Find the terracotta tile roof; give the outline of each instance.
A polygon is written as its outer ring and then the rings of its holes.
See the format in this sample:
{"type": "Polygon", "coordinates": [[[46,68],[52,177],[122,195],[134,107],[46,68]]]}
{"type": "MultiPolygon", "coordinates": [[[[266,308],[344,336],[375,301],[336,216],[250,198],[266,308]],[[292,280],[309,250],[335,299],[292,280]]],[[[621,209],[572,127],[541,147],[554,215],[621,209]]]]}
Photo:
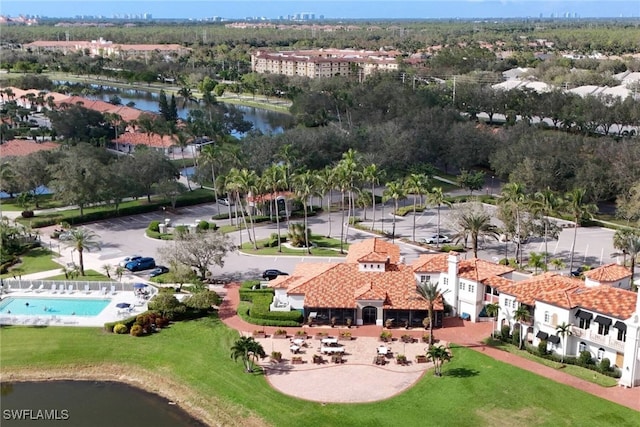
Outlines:
{"type": "Polygon", "coordinates": [[[411,264],[414,272],[419,273],[448,272],[448,254],[421,254],[418,259],[411,264]]]}
{"type": "Polygon", "coordinates": [[[145,145],[156,148],[168,148],[176,144],[169,135],[160,136],[160,135],[153,133],[149,134],[138,132],[126,132],[118,136],[118,138],[111,141],[118,144],[145,145]]]}
{"type": "MultiPolygon", "coordinates": [[[[371,272],[360,271],[358,263],[325,264],[324,271],[317,266],[309,264],[301,264],[301,268],[296,270],[290,281],[289,294],[305,295],[305,306],[312,307],[355,308],[358,299],[384,300],[383,308],[424,310],[428,309],[428,303],[416,292],[416,280],[412,269],[407,266],[397,266],[393,271],[371,272]],[[305,270],[311,274],[302,275],[305,270]]],[[[438,301],[435,306],[438,311],[443,309],[442,302],[438,301]]]]}
{"type": "Polygon", "coordinates": [[[65,98],[54,101],[57,106],[60,107],[64,104],[75,105],[80,104],[85,108],[103,113],[118,114],[125,121],[131,121],[139,119],[140,116],[144,114],[152,114],[152,113],[121,105],[116,105],[100,100],[94,100],[78,96],[68,96],[65,98]]]}
{"type": "Polygon", "coordinates": [[[460,261],[458,265],[458,273],[459,277],[471,280],[478,282],[482,282],[490,277],[499,276],[512,272],[514,268],[498,264],[475,258],[460,261]]]}
{"type": "Polygon", "coordinates": [[[533,306],[536,300],[562,306],[566,306],[567,297],[565,293],[579,287],[584,287],[583,282],[579,279],[562,276],[557,273],[545,273],[525,280],[501,287],[499,292],[510,295],[515,296],[519,302],[533,306]]]}
{"type": "Polygon", "coordinates": [[[517,283],[513,280],[509,279],[499,276],[490,276],[483,280],[482,283],[490,286],[495,289],[500,290],[505,287],[517,283]]]}
{"type": "Polygon", "coordinates": [[[22,157],[40,151],[47,151],[59,149],[60,144],[53,142],[47,142],[39,143],[29,140],[19,140],[15,139],[15,140],[6,141],[4,144],[0,145],[0,158],[11,157],[22,157]]]}
{"type": "Polygon", "coordinates": [[[361,262],[374,261],[376,262],[385,261],[389,258],[390,263],[395,264],[399,262],[400,258],[400,250],[399,246],[378,238],[372,238],[351,245],[346,258],[346,262],[350,263],[361,262]]]}
{"type": "Polygon", "coordinates": [[[571,308],[577,307],[596,312],[623,320],[629,319],[635,311],[638,294],[634,292],[618,288],[614,288],[607,286],[602,286],[588,287],[584,286],[574,290],[568,294],[571,301],[571,308]]]}
{"type": "MultiPolygon", "coordinates": [[[[273,200],[274,196],[273,193],[267,193],[255,196],[251,195],[247,196],[247,200],[251,202],[267,202],[273,200]]],[[[280,191],[275,193],[275,198],[282,196],[282,197],[289,198],[293,197],[293,192],[287,191],[280,191]]]]}
{"type": "Polygon", "coordinates": [[[604,265],[589,271],[584,272],[584,276],[592,280],[599,282],[613,282],[631,277],[631,273],[630,270],[623,266],[619,265],[615,263],[604,265]]]}

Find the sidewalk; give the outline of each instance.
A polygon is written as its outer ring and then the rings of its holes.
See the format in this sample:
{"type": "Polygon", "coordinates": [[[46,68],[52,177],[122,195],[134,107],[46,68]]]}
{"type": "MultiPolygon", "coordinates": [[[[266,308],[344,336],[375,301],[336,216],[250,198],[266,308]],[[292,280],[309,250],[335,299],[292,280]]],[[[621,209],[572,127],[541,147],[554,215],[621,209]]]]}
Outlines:
{"type": "MultiPolygon", "coordinates": [[[[434,330],[434,338],[466,347],[485,354],[497,360],[520,368],[552,380],[575,388],[609,401],[640,411],[640,388],[603,387],[551,368],[498,349],[486,346],[481,341],[490,335],[491,327],[491,322],[474,323],[453,318],[445,320],[444,328],[434,330]]],[[[239,302],[239,284],[224,285],[224,298],[219,311],[220,319],[229,327],[242,332],[251,332],[257,328],[262,329],[268,334],[272,334],[278,327],[263,327],[250,324],[241,319],[236,313],[239,302]]],[[[370,325],[351,328],[352,337],[378,337],[382,329],[380,326],[370,325]]],[[[421,337],[425,330],[418,329],[414,330],[402,331],[416,337],[421,337]]],[[[304,328],[287,328],[293,335],[298,330],[304,328]]],[[[304,326],[305,330],[316,329],[304,326]]]]}

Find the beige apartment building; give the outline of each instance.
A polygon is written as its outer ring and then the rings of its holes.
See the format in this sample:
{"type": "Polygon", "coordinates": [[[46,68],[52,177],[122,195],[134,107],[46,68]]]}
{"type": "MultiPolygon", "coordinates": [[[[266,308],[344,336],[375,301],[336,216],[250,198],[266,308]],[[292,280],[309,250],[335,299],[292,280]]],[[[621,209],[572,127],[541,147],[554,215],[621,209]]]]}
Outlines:
{"type": "Polygon", "coordinates": [[[318,49],[314,50],[281,51],[275,52],[260,50],[252,54],[251,59],[253,72],[264,74],[280,74],[290,76],[302,76],[310,78],[325,78],[335,76],[347,76],[356,74],[361,77],[365,77],[377,71],[395,71],[399,69],[398,57],[399,53],[394,51],[371,51],[347,49],[318,49]]]}

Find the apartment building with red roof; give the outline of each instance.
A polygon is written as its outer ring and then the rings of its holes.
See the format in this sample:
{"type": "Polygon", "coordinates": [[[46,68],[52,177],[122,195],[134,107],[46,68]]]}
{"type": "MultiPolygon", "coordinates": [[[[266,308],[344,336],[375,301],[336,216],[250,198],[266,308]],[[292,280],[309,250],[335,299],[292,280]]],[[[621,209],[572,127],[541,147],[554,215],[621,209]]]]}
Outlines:
{"type": "Polygon", "coordinates": [[[554,273],[545,273],[500,288],[498,323],[511,329],[523,328],[524,340],[536,346],[544,340],[549,351],[575,357],[586,351],[598,362],[606,358],[623,373],[619,384],[627,386],[640,386],[640,319],[640,303],[637,293],[616,286],[631,275],[626,268],[609,264],[590,271],[588,282],[554,273]],[[529,318],[518,323],[514,317],[515,311],[523,305],[529,313],[529,318]],[[557,328],[563,324],[570,325],[570,335],[562,337],[557,328]]]}

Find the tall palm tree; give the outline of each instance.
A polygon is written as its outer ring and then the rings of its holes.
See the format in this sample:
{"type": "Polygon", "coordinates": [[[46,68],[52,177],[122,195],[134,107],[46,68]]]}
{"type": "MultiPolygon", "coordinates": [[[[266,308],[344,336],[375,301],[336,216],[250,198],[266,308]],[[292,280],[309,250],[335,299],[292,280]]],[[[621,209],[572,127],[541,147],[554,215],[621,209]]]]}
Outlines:
{"type": "Polygon", "coordinates": [[[441,346],[430,346],[426,353],[427,359],[433,361],[434,365],[434,376],[442,376],[442,366],[444,362],[450,360],[451,356],[449,352],[445,347],[441,346]]]}
{"type": "Polygon", "coordinates": [[[100,249],[100,243],[98,240],[99,236],[89,229],[81,228],[72,228],[60,236],[60,240],[64,243],[66,247],[71,247],[78,252],[79,266],[80,275],[85,276],[83,253],[85,250],[89,252],[94,249],[100,249]]]}
{"type": "Polygon", "coordinates": [[[327,212],[328,216],[327,220],[328,224],[328,229],[326,237],[331,237],[331,224],[332,226],[331,215],[332,192],[336,185],[336,176],[335,169],[330,166],[326,166],[323,170],[319,172],[319,180],[318,185],[321,192],[326,195],[328,192],[327,201],[327,212]]]}
{"type": "Polygon", "coordinates": [[[499,304],[497,303],[490,303],[485,306],[485,309],[488,316],[492,317],[493,321],[492,336],[493,338],[495,336],[496,328],[497,315],[498,315],[500,308],[499,304]]]}
{"type": "Polygon", "coordinates": [[[262,177],[266,187],[270,189],[272,195],[270,203],[270,207],[275,206],[275,207],[270,209],[275,212],[275,216],[277,225],[278,243],[278,252],[282,251],[281,247],[280,230],[280,216],[277,201],[277,195],[279,190],[283,188],[284,183],[285,169],[283,165],[273,164],[264,171],[262,177]]]}
{"type": "Polygon", "coordinates": [[[545,265],[548,264],[548,230],[549,222],[548,217],[559,210],[562,203],[562,199],[556,196],[558,195],[549,188],[535,193],[531,206],[535,212],[539,212],[542,216],[542,220],[544,225],[544,243],[545,247],[544,256],[544,261],[545,265]]]}
{"type": "Polygon", "coordinates": [[[546,254],[542,254],[535,252],[531,252],[529,255],[529,260],[527,265],[534,268],[534,274],[538,274],[538,269],[542,269],[543,271],[547,271],[547,265],[544,261],[544,258],[546,258],[546,254]]]}
{"type": "Polygon", "coordinates": [[[417,199],[416,195],[419,196],[420,203],[422,206],[422,197],[424,193],[428,192],[429,177],[425,174],[421,174],[411,173],[406,179],[404,183],[405,187],[406,194],[413,194],[413,218],[412,239],[415,243],[416,239],[415,235],[416,227],[416,219],[417,203],[417,199]]]}
{"type": "Polygon", "coordinates": [[[519,345],[519,349],[523,349],[523,333],[522,322],[526,321],[530,318],[530,314],[526,307],[522,304],[520,304],[513,314],[515,322],[518,322],[520,328],[519,345]]]}
{"type": "MultiPolygon", "coordinates": [[[[185,164],[185,157],[184,150],[188,147],[191,137],[190,135],[183,131],[174,131],[176,132],[171,134],[171,138],[172,142],[180,148],[182,160],[183,168],[185,164]]],[[[192,189],[190,183],[190,179],[188,175],[184,176],[186,178],[188,190],[191,191],[192,189]]]]}
{"type": "Polygon", "coordinates": [[[459,231],[454,238],[454,241],[459,242],[469,237],[471,238],[472,247],[474,255],[474,259],[478,257],[478,241],[480,237],[487,237],[497,239],[498,237],[497,227],[491,224],[491,217],[487,212],[481,211],[483,212],[471,211],[463,214],[458,220],[459,231]]]}
{"type": "Polygon", "coordinates": [[[252,337],[244,337],[244,336],[237,339],[231,348],[231,358],[236,359],[241,358],[245,367],[245,372],[250,373],[254,372],[254,363],[257,358],[265,358],[266,354],[261,344],[252,337]]]}
{"type": "MultiPolygon", "coordinates": [[[[628,254],[630,258],[631,285],[634,286],[635,267],[638,256],[640,253],[640,231],[636,229],[625,229],[621,230],[617,230],[614,236],[614,247],[618,249],[622,250],[623,254],[628,254]]],[[[626,258],[624,261],[624,265],[626,265],[626,258]]]]}
{"type": "MultiPolygon", "coordinates": [[[[451,206],[451,202],[446,199],[443,191],[442,187],[433,187],[427,195],[427,203],[430,205],[435,205],[437,209],[437,235],[440,236],[440,210],[442,205],[451,206]]],[[[439,247],[440,245],[440,239],[437,239],[436,246],[439,247]]]]}
{"type": "Polygon", "coordinates": [[[567,338],[572,335],[572,329],[570,324],[564,322],[556,327],[556,332],[558,336],[562,339],[562,343],[563,349],[561,362],[564,363],[564,357],[566,356],[567,338]]]}
{"type": "MultiPolygon", "coordinates": [[[[227,177],[226,188],[235,195],[235,199],[236,211],[240,207],[240,212],[244,226],[247,230],[249,241],[253,243],[255,251],[257,248],[256,240],[251,238],[251,228],[247,223],[245,211],[249,217],[249,224],[252,224],[252,217],[249,209],[245,209],[241,195],[251,191],[254,185],[252,173],[255,176],[255,172],[250,172],[246,169],[239,170],[235,168],[232,168],[227,177]]],[[[242,245],[242,230],[240,230],[240,245],[242,245]]]]}
{"type": "Polygon", "coordinates": [[[375,228],[375,220],[376,202],[375,187],[380,183],[380,179],[384,176],[384,171],[379,169],[376,164],[373,163],[363,168],[362,174],[362,178],[364,182],[371,184],[372,210],[372,220],[371,228],[372,232],[375,228]]]}
{"type": "Polygon", "coordinates": [[[501,193],[501,197],[498,203],[514,216],[515,224],[515,228],[516,258],[519,264],[522,264],[521,242],[523,241],[521,222],[522,210],[524,207],[526,200],[525,188],[522,184],[514,182],[503,185],[501,193]]]}
{"type": "Polygon", "coordinates": [[[338,165],[340,181],[343,191],[346,191],[348,197],[347,224],[344,238],[345,242],[347,241],[352,214],[355,216],[355,206],[353,194],[355,183],[359,178],[360,172],[359,174],[357,163],[359,155],[354,149],[349,149],[347,152],[343,153],[342,158],[338,165]]]}
{"type": "Polygon", "coordinates": [[[387,201],[393,199],[394,201],[394,207],[392,227],[392,242],[395,241],[396,219],[397,212],[399,208],[399,199],[403,198],[405,197],[404,184],[402,180],[396,180],[387,183],[385,189],[383,193],[383,200],[387,201]]]}
{"type": "Polygon", "coordinates": [[[302,201],[304,212],[304,226],[305,246],[308,254],[312,253],[311,252],[308,237],[309,237],[308,228],[308,223],[307,206],[309,197],[314,193],[316,185],[316,178],[314,174],[307,170],[303,170],[294,175],[293,178],[294,192],[298,198],[302,201]]]}
{"type": "Polygon", "coordinates": [[[432,283],[428,281],[418,284],[416,289],[419,295],[427,301],[428,305],[429,327],[429,346],[433,346],[433,341],[434,307],[435,303],[438,299],[442,300],[442,296],[448,292],[449,292],[449,288],[443,291],[440,291],[438,282],[432,283]]]}
{"type": "Polygon", "coordinates": [[[597,207],[595,205],[587,203],[586,196],[586,190],[581,188],[576,188],[566,194],[565,197],[566,202],[565,207],[571,215],[575,223],[574,233],[569,264],[570,271],[573,271],[573,264],[575,251],[575,247],[577,235],[577,229],[580,225],[582,219],[588,218],[592,218],[597,211],[597,207]]]}

